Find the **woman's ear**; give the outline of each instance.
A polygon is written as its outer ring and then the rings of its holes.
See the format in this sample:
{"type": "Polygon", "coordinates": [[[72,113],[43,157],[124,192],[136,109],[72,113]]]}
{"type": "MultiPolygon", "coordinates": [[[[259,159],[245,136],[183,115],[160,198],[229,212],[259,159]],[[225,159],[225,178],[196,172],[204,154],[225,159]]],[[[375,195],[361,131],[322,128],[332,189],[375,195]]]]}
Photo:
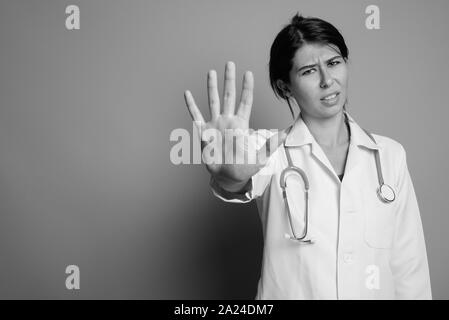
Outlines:
{"type": "Polygon", "coordinates": [[[285,84],[285,82],[279,79],[276,81],[277,87],[281,89],[283,93],[286,97],[290,97],[291,95],[290,89],[289,88],[287,84],[285,84]]]}

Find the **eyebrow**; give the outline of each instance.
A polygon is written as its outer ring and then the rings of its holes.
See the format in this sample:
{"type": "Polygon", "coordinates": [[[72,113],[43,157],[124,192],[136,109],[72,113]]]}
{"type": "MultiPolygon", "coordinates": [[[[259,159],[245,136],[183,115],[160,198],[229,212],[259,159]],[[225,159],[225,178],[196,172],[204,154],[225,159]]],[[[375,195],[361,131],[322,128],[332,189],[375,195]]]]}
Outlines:
{"type": "MultiPolygon", "coordinates": [[[[317,64],[314,64],[310,65],[306,65],[301,67],[296,70],[296,72],[299,72],[304,69],[313,67],[317,66],[317,64]]],[[[327,60],[326,63],[328,63],[337,58],[340,58],[341,56],[342,55],[338,55],[336,56],[335,56],[327,60]]]]}

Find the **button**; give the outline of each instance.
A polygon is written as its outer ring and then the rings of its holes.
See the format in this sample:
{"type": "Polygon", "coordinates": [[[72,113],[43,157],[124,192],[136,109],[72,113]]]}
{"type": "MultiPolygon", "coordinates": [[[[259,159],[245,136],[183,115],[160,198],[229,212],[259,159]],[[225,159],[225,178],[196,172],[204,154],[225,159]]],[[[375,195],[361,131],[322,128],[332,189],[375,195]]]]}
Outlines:
{"type": "Polygon", "coordinates": [[[343,257],[343,261],[347,264],[349,264],[353,262],[354,258],[353,259],[353,254],[351,253],[344,253],[343,257]]]}

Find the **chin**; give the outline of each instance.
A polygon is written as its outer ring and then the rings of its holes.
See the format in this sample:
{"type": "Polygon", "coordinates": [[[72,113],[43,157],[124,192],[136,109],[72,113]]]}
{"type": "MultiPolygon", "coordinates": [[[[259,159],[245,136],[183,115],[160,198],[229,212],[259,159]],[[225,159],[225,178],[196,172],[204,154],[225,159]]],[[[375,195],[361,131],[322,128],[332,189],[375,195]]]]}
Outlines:
{"type": "Polygon", "coordinates": [[[339,102],[332,106],[327,106],[321,103],[321,100],[319,103],[314,105],[313,107],[309,108],[306,110],[301,109],[301,112],[309,115],[315,118],[320,118],[324,119],[331,118],[343,112],[344,111],[343,107],[345,103],[339,102]]]}
{"type": "Polygon", "coordinates": [[[319,109],[319,113],[322,114],[323,117],[327,118],[335,116],[343,112],[343,105],[339,104],[337,104],[333,106],[321,106],[319,109]]]}

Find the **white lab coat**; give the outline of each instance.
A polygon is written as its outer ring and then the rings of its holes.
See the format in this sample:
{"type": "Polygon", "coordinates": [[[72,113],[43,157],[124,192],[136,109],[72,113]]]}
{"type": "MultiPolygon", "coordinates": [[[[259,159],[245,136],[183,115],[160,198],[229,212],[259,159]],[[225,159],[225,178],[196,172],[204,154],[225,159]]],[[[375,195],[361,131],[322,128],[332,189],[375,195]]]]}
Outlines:
{"type": "MultiPolygon", "coordinates": [[[[280,174],[288,164],[283,144],[272,155],[264,168],[251,178],[248,192],[239,194],[227,192],[211,177],[210,184],[215,195],[224,201],[244,203],[256,199],[263,230],[264,245],[261,276],[259,280],[256,299],[431,299],[431,288],[425,243],[419,209],[406,161],[406,154],[401,144],[385,136],[375,135],[376,145],[347,112],[351,137],[343,182],[339,180],[326,156],[299,115],[285,142],[290,151],[293,163],[305,171],[310,182],[309,199],[309,234],[316,241],[312,244],[300,244],[285,237],[286,233],[291,234],[285,205],[280,186],[280,174]],[[381,202],[376,192],[379,185],[373,149],[379,148],[384,180],[396,191],[396,200],[389,204],[381,202]]],[[[298,195],[292,211],[296,225],[300,225],[304,214],[303,186],[298,180],[289,184],[288,191],[298,195]]],[[[265,130],[257,130],[257,148],[261,147],[272,132],[265,130]]]]}

